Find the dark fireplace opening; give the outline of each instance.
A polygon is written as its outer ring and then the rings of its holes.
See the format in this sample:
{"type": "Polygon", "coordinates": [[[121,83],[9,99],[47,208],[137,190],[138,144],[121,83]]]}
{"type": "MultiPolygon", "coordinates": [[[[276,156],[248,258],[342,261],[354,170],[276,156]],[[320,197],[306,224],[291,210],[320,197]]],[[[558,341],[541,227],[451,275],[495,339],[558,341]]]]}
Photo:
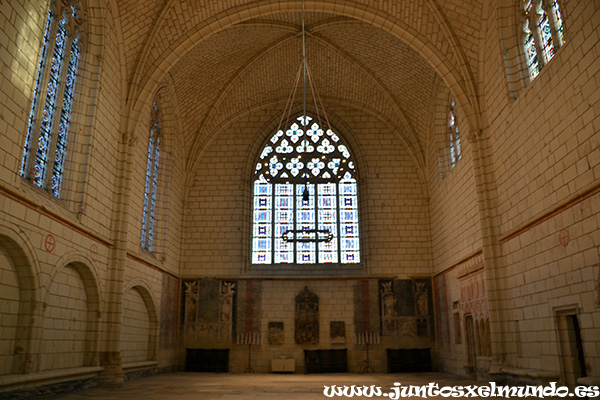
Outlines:
{"type": "Polygon", "coordinates": [[[194,372],[229,372],[229,349],[192,349],[188,348],[186,351],[186,356],[185,371],[194,372]]]}
{"type": "Polygon", "coordinates": [[[430,353],[430,348],[426,348],[422,349],[387,349],[388,373],[419,372],[432,372],[432,365],[430,353]]]}
{"type": "Polygon", "coordinates": [[[305,373],[309,374],[312,373],[336,373],[347,372],[348,369],[347,364],[347,349],[326,349],[324,350],[304,350],[305,356],[305,373]]]}

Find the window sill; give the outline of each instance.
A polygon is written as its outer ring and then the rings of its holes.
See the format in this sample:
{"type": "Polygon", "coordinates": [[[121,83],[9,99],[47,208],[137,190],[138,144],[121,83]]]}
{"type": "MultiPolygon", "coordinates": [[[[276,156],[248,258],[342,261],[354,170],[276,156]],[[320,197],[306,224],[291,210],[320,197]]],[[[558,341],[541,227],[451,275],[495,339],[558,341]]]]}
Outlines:
{"type": "Polygon", "coordinates": [[[341,264],[285,264],[263,265],[250,265],[245,272],[245,276],[252,277],[274,277],[297,278],[316,277],[314,278],[343,277],[364,277],[368,275],[364,263],[354,264],[341,264]]]}

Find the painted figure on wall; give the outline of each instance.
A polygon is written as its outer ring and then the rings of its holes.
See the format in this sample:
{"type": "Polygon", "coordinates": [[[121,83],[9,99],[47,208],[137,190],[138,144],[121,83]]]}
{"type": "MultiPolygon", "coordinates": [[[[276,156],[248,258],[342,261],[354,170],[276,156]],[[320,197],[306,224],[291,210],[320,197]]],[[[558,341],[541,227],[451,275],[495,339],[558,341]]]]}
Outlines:
{"type": "Polygon", "coordinates": [[[346,344],[345,322],[343,321],[330,321],[330,338],[332,344],[346,344]]]}
{"type": "Polygon", "coordinates": [[[185,313],[184,322],[193,322],[196,318],[197,304],[198,286],[197,281],[193,281],[189,282],[184,282],[186,287],[185,290],[185,313]]]}
{"type": "Polygon", "coordinates": [[[284,335],[283,322],[268,322],[268,345],[284,345],[284,335]]]}
{"type": "Polygon", "coordinates": [[[302,292],[296,296],[295,325],[295,342],[298,344],[318,344],[319,340],[319,300],[317,295],[313,293],[305,286],[302,292]]]}

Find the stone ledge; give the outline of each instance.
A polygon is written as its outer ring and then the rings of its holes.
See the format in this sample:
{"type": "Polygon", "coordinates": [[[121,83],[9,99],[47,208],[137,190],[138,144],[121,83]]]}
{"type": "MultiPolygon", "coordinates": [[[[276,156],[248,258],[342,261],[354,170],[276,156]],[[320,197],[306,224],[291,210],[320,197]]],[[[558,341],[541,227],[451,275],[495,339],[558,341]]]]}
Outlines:
{"type": "Polygon", "coordinates": [[[78,380],[96,377],[98,373],[105,369],[96,365],[95,367],[81,367],[53,370],[38,372],[29,374],[17,375],[10,375],[0,376],[0,392],[4,392],[22,388],[44,385],[62,382],[72,380],[78,380]]]}
{"type": "Polygon", "coordinates": [[[139,361],[141,362],[136,362],[126,363],[122,364],[122,368],[124,372],[131,372],[139,370],[154,368],[154,367],[158,366],[159,362],[157,361],[139,361]]]}
{"type": "MultiPolygon", "coordinates": [[[[490,376],[512,376],[525,379],[533,382],[545,384],[552,381],[559,381],[561,377],[559,372],[546,371],[540,370],[519,368],[515,367],[492,367],[489,372],[490,376]]],[[[513,382],[518,384],[522,382],[513,382]]],[[[529,381],[524,383],[530,383],[529,381]]]]}

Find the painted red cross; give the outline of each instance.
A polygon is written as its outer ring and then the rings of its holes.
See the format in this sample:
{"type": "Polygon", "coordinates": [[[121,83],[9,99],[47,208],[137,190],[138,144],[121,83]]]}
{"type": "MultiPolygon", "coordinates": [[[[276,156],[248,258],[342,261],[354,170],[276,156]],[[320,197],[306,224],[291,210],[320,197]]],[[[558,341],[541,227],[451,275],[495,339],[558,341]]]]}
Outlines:
{"type": "Polygon", "coordinates": [[[45,239],[45,248],[47,252],[52,253],[55,247],[55,239],[53,235],[52,234],[48,234],[45,239]]]}

